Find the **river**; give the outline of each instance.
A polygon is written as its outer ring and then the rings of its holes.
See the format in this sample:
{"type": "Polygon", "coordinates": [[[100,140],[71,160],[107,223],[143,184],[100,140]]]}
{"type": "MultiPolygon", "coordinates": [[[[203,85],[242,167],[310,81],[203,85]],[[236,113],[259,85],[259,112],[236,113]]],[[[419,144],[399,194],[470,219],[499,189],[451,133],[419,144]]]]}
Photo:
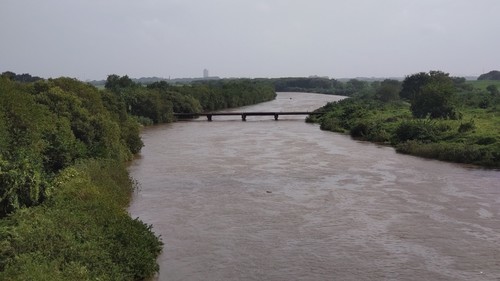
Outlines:
{"type": "MultiPolygon", "coordinates": [[[[430,280],[500,280],[500,172],[397,154],[393,148],[352,140],[349,136],[321,131],[317,125],[304,123],[304,116],[281,116],[277,122],[270,116],[249,116],[245,123],[238,117],[213,116],[214,122],[207,122],[205,118],[145,128],[142,134],[145,147],[128,169],[141,187],[133,196],[129,213],[149,224],[165,243],[163,252],[159,257],[160,271],[155,280],[430,280]]],[[[315,94],[295,93],[278,93],[277,100],[237,109],[236,111],[298,111],[311,110],[342,97],[315,94]]]]}

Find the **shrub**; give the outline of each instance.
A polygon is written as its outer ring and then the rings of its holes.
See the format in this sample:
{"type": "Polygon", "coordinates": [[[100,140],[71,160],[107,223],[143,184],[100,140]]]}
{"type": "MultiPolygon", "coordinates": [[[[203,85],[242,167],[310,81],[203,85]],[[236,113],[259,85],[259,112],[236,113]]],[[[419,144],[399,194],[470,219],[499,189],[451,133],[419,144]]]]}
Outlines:
{"type": "Polygon", "coordinates": [[[396,148],[397,152],[414,155],[422,157],[454,162],[461,163],[475,164],[492,167],[500,167],[500,154],[496,148],[492,147],[487,147],[476,145],[470,145],[462,143],[425,143],[414,140],[410,140],[406,142],[398,144],[396,148]]]}
{"type": "Polygon", "coordinates": [[[321,120],[320,129],[325,130],[336,132],[344,132],[345,130],[342,125],[339,121],[338,119],[331,117],[326,117],[321,120]]]}
{"type": "Polygon", "coordinates": [[[366,121],[358,121],[350,130],[350,134],[352,137],[363,138],[369,135],[371,131],[372,126],[366,121]]]}
{"type": "Polygon", "coordinates": [[[0,234],[0,279],[5,280],[141,280],[153,275],[158,269],[155,258],[161,250],[161,243],[152,231],[151,226],[146,225],[137,219],[130,218],[124,208],[128,203],[133,185],[123,165],[118,162],[99,160],[88,160],[62,171],[55,181],[53,196],[42,205],[18,211],[1,221],[0,234]]]}
{"type": "Polygon", "coordinates": [[[464,133],[466,132],[473,131],[476,127],[474,121],[474,120],[471,119],[471,120],[465,123],[461,123],[458,129],[459,134],[460,133],[464,133]]]}
{"type": "Polygon", "coordinates": [[[410,140],[414,140],[431,142],[437,140],[439,136],[439,132],[444,128],[438,128],[435,122],[430,120],[416,120],[412,121],[405,121],[400,124],[396,129],[395,134],[395,142],[397,143],[404,142],[410,140]]]}
{"type": "Polygon", "coordinates": [[[481,145],[488,145],[493,144],[497,142],[497,139],[495,137],[491,136],[480,136],[482,137],[478,137],[476,141],[476,144],[481,145]]]}
{"type": "Polygon", "coordinates": [[[140,124],[144,126],[149,126],[154,124],[153,120],[149,119],[151,118],[140,116],[131,116],[131,118],[133,118],[135,120],[140,124]]]}

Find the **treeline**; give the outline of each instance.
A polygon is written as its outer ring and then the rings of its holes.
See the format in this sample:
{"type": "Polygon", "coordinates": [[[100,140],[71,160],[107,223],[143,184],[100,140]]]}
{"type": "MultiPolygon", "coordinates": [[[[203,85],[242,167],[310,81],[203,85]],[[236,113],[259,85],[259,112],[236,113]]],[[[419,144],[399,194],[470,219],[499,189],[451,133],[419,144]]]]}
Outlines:
{"type": "Polygon", "coordinates": [[[317,77],[302,78],[299,77],[295,78],[281,78],[269,79],[268,81],[272,82],[277,92],[308,92],[339,95],[350,96],[358,92],[366,90],[370,87],[370,83],[366,81],[362,81],[357,79],[351,79],[345,82],[343,82],[333,79],[317,77]]]}
{"type": "Polygon", "coordinates": [[[13,72],[9,71],[7,71],[2,73],[2,76],[9,79],[9,80],[21,82],[35,82],[41,80],[43,80],[43,78],[37,76],[33,76],[27,73],[21,74],[17,74],[13,72]]]}
{"type": "Polygon", "coordinates": [[[143,147],[140,137],[140,122],[147,124],[173,121],[173,112],[213,110],[229,106],[236,106],[273,99],[275,94],[271,85],[248,80],[225,82],[215,85],[198,85],[174,87],[162,82],[145,87],[131,81],[128,77],[108,76],[105,90],[99,90],[93,86],[70,78],[62,78],[21,82],[8,72],[0,75],[0,280],[141,280],[153,275],[158,269],[156,258],[161,251],[162,243],[149,226],[136,219],[130,218],[126,210],[135,184],[126,171],[124,163],[143,147]]]}
{"type": "Polygon", "coordinates": [[[447,73],[432,71],[427,73],[423,72],[407,76],[404,81],[386,80],[379,83],[370,83],[370,88],[358,93],[351,98],[328,104],[319,110],[328,112],[321,117],[311,117],[307,121],[320,123],[323,130],[348,133],[354,138],[393,145],[398,152],[447,161],[474,164],[489,167],[500,167],[500,94],[494,82],[485,89],[474,87],[463,78],[451,77],[447,73]]]}
{"type": "Polygon", "coordinates": [[[271,100],[275,98],[276,94],[271,83],[264,81],[259,81],[248,79],[205,81],[192,84],[179,86],[171,85],[164,81],[156,82],[149,84],[145,87],[141,84],[135,83],[127,76],[120,77],[115,75],[110,75],[104,87],[111,92],[121,97],[128,110],[131,115],[139,117],[141,122],[150,123],[161,123],[173,121],[173,113],[201,112],[218,110],[226,108],[236,107],[248,105],[271,100]]]}
{"type": "MultiPolygon", "coordinates": [[[[123,78],[129,82],[147,87],[153,84],[163,84],[168,85],[175,91],[179,91],[179,88],[185,87],[190,88],[198,86],[198,87],[210,85],[212,87],[222,87],[223,84],[227,88],[233,81],[241,87],[241,83],[245,81],[250,84],[265,85],[269,87],[274,87],[275,91],[280,92],[306,92],[350,96],[356,93],[370,88],[371,81],[363,79],[351,79],[344,81],[321,77],[300,77],[278,78],[237,79],[221,79],[217,78],[211,79],[167,79],[155,77],[136,79],[131,79],[125,76],[123,78]]],[[[109,76],[107,81],[92,81],[91,84],[98,86],[104,86],[109,83],[109,76]]],[[[115,75],[114,79],[121,78],[115,75]]],[[[237,89],[236,93],[241,91],[237,89]]],[[[249,97],[245,95],[243,98],[249,97]]]]}

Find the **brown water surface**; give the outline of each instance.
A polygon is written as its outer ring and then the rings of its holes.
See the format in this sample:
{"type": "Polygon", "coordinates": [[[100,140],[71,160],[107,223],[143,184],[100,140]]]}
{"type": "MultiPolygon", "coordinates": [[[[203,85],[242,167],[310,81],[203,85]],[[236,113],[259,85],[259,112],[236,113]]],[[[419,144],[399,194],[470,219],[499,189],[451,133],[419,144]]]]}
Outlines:
{"type": "MultiPolygon", "coordinates": [[[[146,128],[142,135],[145,145],[139,157],[131,165],[129,170],[142,188],[135,194],[129,210],[131,214],[154,226],[154,231],[162,236],[165,246],[159,260],[160,270],[157,280],[500,280],[500,172],[469,167],[396,154],[392,148],[352,140],[348,136],[322,131],[315,125],[304,123],[304,116],[282,116],[278,122],[271,117],[248,117],[245,123],[238,117],[216,117],[212,123],[202,119],[146,128]]],[[[341,97],[299,93],[279,93],[275,101],[238,109],[233,111],[311,110],[341,97]]]]}

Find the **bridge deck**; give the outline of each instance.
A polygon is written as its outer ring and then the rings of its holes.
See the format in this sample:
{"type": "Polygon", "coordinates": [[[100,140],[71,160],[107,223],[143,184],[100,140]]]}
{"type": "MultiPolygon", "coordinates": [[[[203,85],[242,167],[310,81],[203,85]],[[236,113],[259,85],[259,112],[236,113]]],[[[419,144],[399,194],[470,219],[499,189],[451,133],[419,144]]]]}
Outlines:
{"type": "Polygon", "coordinates": [[[195,118],[193,117],[207,116],[208,121],[212,121],[212,116],[241,116],[242,121],[246,121],[246,116],[274,116],[274,120],[278,120],[279,115],[318,115],[325,114],[322,112],[312,112],[302,111],[296,112],[276,111],[271,112],[224,112],[202,113],[174,113],[174,117],[195,118]]]}
{"type": "Polygon", "coordinates": [[[259,116],[273,116],[277,114],[280,115],[314,115],[325,114],[322,112],[215,112],[213,113],[174,113],[174,116],[182,117],[201,116],[206,116],[210,115],[215,116],[232,116],[236,115],[259,116]]]}

